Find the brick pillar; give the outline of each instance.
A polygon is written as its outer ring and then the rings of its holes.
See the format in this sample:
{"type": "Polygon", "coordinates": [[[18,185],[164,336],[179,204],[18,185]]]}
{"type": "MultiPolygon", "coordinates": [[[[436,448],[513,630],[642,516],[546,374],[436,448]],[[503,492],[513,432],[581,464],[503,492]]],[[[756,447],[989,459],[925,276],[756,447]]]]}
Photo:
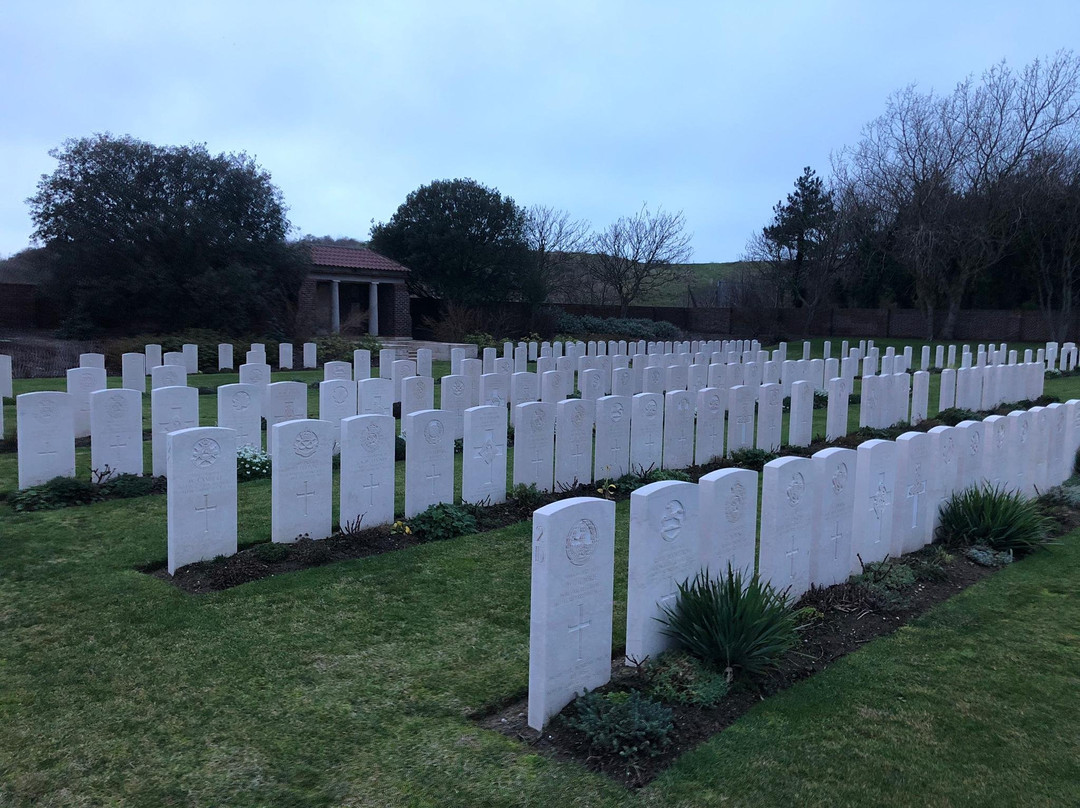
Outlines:
{"type": "Polygon", "coordinates": [[[392,295],[392,303],[390,321],[382,326],[383,333],[391,336],[412,337],[412,326],[410,308],[410,300],[406,285],[402,283],[394,283],[392,284],[384,284],[380,290],[380,294],[386,293],[392,295]]]}

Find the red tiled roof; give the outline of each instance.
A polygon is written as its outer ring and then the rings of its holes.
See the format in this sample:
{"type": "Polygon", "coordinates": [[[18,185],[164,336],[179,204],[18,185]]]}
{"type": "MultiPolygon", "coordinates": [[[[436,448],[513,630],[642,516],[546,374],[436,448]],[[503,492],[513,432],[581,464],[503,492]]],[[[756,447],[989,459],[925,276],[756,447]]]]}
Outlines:
{"type": "Polygon", "coordinates": [[[368,270],[382,272],[407,273],[408,269],[404,266],[392,260],[369,249],[323,245],[310,245],[312,264],[319,266],[352,269],[368,270]]]}

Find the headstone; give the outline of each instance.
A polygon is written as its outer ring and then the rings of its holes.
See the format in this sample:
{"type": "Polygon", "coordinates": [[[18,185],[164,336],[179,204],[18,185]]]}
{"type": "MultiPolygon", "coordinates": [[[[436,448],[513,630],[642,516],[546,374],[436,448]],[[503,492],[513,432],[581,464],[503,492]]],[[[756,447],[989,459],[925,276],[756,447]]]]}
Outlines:
{"type": "Polygon", "coordinates": [[[846,378],[839,377],[828,380],[828,399],[826,419],[826,441],[831,442],[847,435],[849,411],[848,405],[850,386],[850,381],[846,378]]]}
{"type": "Polygon", "coordinates": [[[363,415],[371,414],[386,415],[393,415],[393,381],[388,378],[375,377],[359,381],[357,385],[358,390],[357,413],[363,415]]]}
{"type": "Polygon", "coordinates": [[[801,447],[809,446],[812,440],[814,394],[814,388],[809,381],[799,381],[792,384],[788,445],[801,447]]]}
{"type": "Polygon", "coordinates": [[[222,556],[236,555],[237,547],[237,494],[236,435],[231,429],[216,427],[186,428],[167,435],[167,556],[168,572],[172,576],[181,566],[222,556]]]}
{"type": "Polygon", "coordinates": [[[957,491],[980,486],[982,482],[983,462],[984,424],[980,421],[965,420],[957,424],[953,433],[956,440],[958,453],[957,491]]]}
{"type": "Polygon", "coordinates": [[[756,389],[743,385],[736,385],[729,390],[727,453],[728,458],[738,450],[753,448],[754,443],[754,426],[756,389]]]}
{"type": "Polygon", "coordinates": [[[695,418],[694,411],[694,395],[686,390],[675,390],[665,393],[664,401],[663,469],[681,469],[690,467],[693,463],[695,418]]]}
{"type": "Polygon", "coordinates": [[[333,434],[333,453],[338,455],[341,445],[341,423],[344,418],[352,417],[357,414],[357,384],[349,380],[336,379],[321,382],[319,388],[319,420],[327,421],[332,424],[333,434]]]}
{"type": "Polygon", "coordinates": [[[124,353],[121,358],[122,362],[122,387],[126,389],[135,390],[141,393],[146,392],[146,379],[145,356],[140,353],[124,353]]]}
{"type": "Polygon", "coordinates": [[[416,371],[417,375],[423,376],[428,378],[432,378],[432,350],[429,348],[418,348],[416,354],[416,371]]]}
{"type": "Polygon", "coordinates": [[[420,376],[410,376],[402,380],[402,391],[401,416],[403,424],[405,416],[413,412],[434,409],[434,382],[430,377],[420,376]]]}
{"type": "Polygon", "coordinates": [[[795,600],[808,590],[810,585],[810,555],[812,544],[814,499],[818,495],[813,461],[809,458],[787,456],[767,462],[763,469],[760,548],[759,553],[759,577],[777,590],[787,590],[790,597],[795,600]]]}
{"type": "Polygon", "coordinates": [[[219,343],[218,348],[218,370],[231,370],[234,368],[233,347],[232,343],[219,343]]]}
{"type": "Polygon", "coordinates": [[[239,368],[239,381],[257,386],[260,391],[259,399],[260,417],[266,418],[269,424],[269,408],[268,388],[271,381],[271,374],[270,365],[263,363],[246,363],[239,368]]]}
{"type": "Polygon", "coordinates": [[[913,373],[910,423],[915,426],[928,418],[928,404],[930,373],[926,370],[913,373]]]}
{"type": "Polygon", "coordinates": [[[896,439],[896,483],[893,512],[893,523],[890,555],[895,557],[918,550],[933,540],[934,516],[931,503],[935,498],[934,493],[938,487],[935,481],[937,465],[933,456],[934,438],[928,434],[919,432],[906,432],[896,439]]]}
{"type": "MultiPolygon", "coordinates": [[[[308,389],[305,383],[292,381],[270,383],[267,388],[265,406],[268,440],[268,452],[273,456],[273,442],[269,440],[274,425],[290,421],[307,419],[308,389]]],[[[327,451],[333,451],[332,435],[325,439],[330,442],[327,451]]]]}
{"type": "Polygon", "coordinates": [[[333,437],[332,424],[320,420],[301,418],[277,423],[270,427],[269,441],[273,458],[271,488],[271,540],[280,543],[291,543],[304,536],[311,539],[323,539],[332,532],[332,461],[333,437]]]}
{"type": "Polygon", "coordinates": [[[480,379],[482,375],[482,362],[477,359],[464,359],[461,364],[461,375],[465,376],[468,381],[468,388],[470,399],[470,406],[477,406],[479,403],[479,389],[480,379]]]}
{"type": "Polygon", "coordinates": [[[675,610],[679,585],[691,582],[706,564],[699,529],[698,486],[690,482],[664,481],[647,485],[634,491],[631,496],[626,610],[627,614],[625,655],[628,664],[639,664],[647,658],[653,658],[674,645],[674,641],[663,633],[664,609],[675,610]]]}
{"type": "Polygon", "coordinates": [[[146,370],[149,375],[151,368],[162,365],[163,361],[162,347],[158,344],[146,344],[144,350],[144,354],[146,358],[146,370]]]}
{"type": "Polygon", "coordinates": [[[951,368],[947,368],[941,371],[939,398],[939,412],[955,407],[956,383],[956,375],[957,371],[951,368]]]}
{"type": "MultiPolygon", "coordinates": [[[[469,408],[471,403],[471,397],[469,391],[469,381],[464,375],[447,375],[440,380],[440,407],[447,415],[448,428],[452,429],[455,439],[461,439],[463,435],[463,420],[465,410],[469,408]]],[[[482,384],[484,379],[488,376],[482,376],[482,384]]],[[[484,404],[491,404],[489,400],[484,404]]]]}
{"type": "Polygon", "coordinates": [[[521,404],[539,400],[539,383],[535,373],[527,372],[516,372],[511,375],[510,392],[510,400],[512,409],[521,404]]]}
{"type": "Polygon", "coordinates": [[[364,349],[358,349],[353,351],[353,356],[352,369],[353,379],[358,382],[365,379],[371,378],[371,355],[370,350],[364,349]]]}
{"type": "Polygon", "coordinates": [[[743,572],[745,578],[754,572],[757,555],[758,473],[749,469],[726,468],[703,475],[698,481],[704,565],[714,578],[724,574],[729,564],[733,570],[743,572]]]}
{"type": "MultiPolygon", "coordinates": [[[[451,358],[451,375],[461,375],[461,363],[466,357],[466,351],[462,348],[451,348],[450,352],[451,358]]],[[[382,356],[384,352],[380,351],[380,371],[383,364],[382,356]]]]}
{"type": "Polygon", "coordinates": [[[514,446],[513,479],[515,485],[535,485],[538,491],[553,491],[554,459],[554,440],[555,404],[550,402],[531,402],[517,406],[515,413],[515,439],[514,446]]]}
{"type": "Polygon", "coordinates": [[[454,501],[454,443],[453,432],[444,412],[440,410],[428,410],[409,414],[403,419],[406,436],[405,517],[409,518],[423,512],[432,505],[454,501]]]}
{"type": "Polygon", "coordinates": [[[811,458],[818,487],[814,503],[813,530],[809,569],[811,585],[825,587],[847,581],[851,571],[852,559],[852,525],[857,454],[854,450],[832,447],[817,451],[811,458]]]}
{"type": "Polygon", "coordinates": [[[187,382],[187,374],[184,367],[177,365],[161,365],[150,369],[151,383],[151,389],[156,389],[160,387],[181,386],[186,386],[187,382]]]}
{"type": "Polygon", "coordinates": [[[324,363],[324,380],[352,380],[352,365],[350,362],[338,361],[332,361],[324,363]]]}
{"type": "Polygon", "coordinates": [[[697,395],[697,417],[695,435],[694,464],[701,466],[722,458],[724,445],[725,401],[727,392],[711,387],[704,387],[697,395]]]}
{"type": "Polygon", "coordinates": [[[318,367],[317,362],[317,345],[311,342],[303,343],[302,352],[303,367],[306,369],[314,369],[318,367]]]}
{"type": "Polygon", "coordinates": [[[568,373],[561,371],[547,371],[541,377],[541,402],[554,404],[568,397],[570,390],[568,384],[568,373]]]}
{"type": "Polygon", "coordinates": [[[105,369],[96,367],[81,367],[67,370],[67,393],[71,395],[72,408],[74,421],[75,438],[90,436],[90,396],[93,392],[105,389],[107,384],[105,369]]]}
{"type": "Polygon", "coordinates": [[[392,523],[394,519],[395,497],[395,420],[392,415],[351,415],[341,420],[340,459],[339,525],[343,530],[358,521],[361,529],[392,523]]]}
{"type": "Polygon", "coordinates": [[[105,358],[103,353],[82,353],[79,357],[79,368],[97,368],[103,370],[105,369],[105,358]]]}
{"type": "Polygon", "coordinates": [[[553,503],[534,511],[532,548],[528,725],[538,731],[577,695],[604,685],[610,679],[612,642],[612,607],[614,592],[615,505],[612,501],[580,497],[553,503]]]}
{"type": "Polygon", "coordinates": [[[103,481],[112,477],[125,474],[143,475],[142,395],[139,391],[125,389],[97,390],[90,396],[91,471],[96,481],[103,481]]]}
{"type": "Polygon", "coordinates": [[[777,451],[781,445],[781,430],[783,413],[782,406],[782,389],[780,385],[771,384],[760,386],[759,391],[757,435],[756,448],[771,452],[777,451]]]}
{"type": "Polygon", "coordinates": [[[184,368],[187,373],[187,359],[183,352],[180,352],[168,352],[164,353],[162,361],[164,365],[177,365],[184,368]]]}
{"type": "Polygon", "coordinates": [[[464,427],[462,473],[462,501],[466,503],[485,504],[497,504],[505,501],[507,484],[507,410],[505,406],[483,405],[464,410],[463,423],[464,427]]]}
{"type": "Polygon", "coordinates": [[[497,373],[483,374],[480,379],[480,388],[479,399],[481,405],[502,406],[505,410],[510,400],[510,373],[497,373]]]}
{"type": "Polygon", "coordinates": [[[44,483],[56,477],[75,477],[75,469],[73,399],[67,392],[41,391],[22,394],[16,397],[16,414],[18,485],[20,490],[44,483]]]}
{"type": "Polygon", "coordinates": [[[631,400],[630,438],[630,468],[633,473],[643,474],[661,467],[663,456],[664,417],[664,395],[657,393],[642,393],[633,396],[631,400]]]}
{"type": "Polygon", "coordinates": [[[631,400],[623,397],[607,396],[596,400],[596,430],[594,470],[594,480],[618,479],[629,472],[629,446],[631,419],[631,400]]]}
{"type": "Polygon", "coordinates": [[[556,404],[555,463],[555,487],[557,491],[567,490],[592,481],[593,458],[592,453],[595,412],[595,403],[582,400],[567,399],[556,404]]]}
{"type": "Polygon", "coordinates": [[[235,443],[238,449],[249,446],[262,450],[262,431],[260,405],[262,391],[259,386],[248,383],[237,383],[219,386],[216,391],[217,405],[217,427],[233,429],[236,433],[235,443]]]}
{"type": "Polygon", "coordinates": [[[279,343],[279,370],[293,369],[294,362],[293,353],[293,345],[289,343],[279,343]]]}
{"type": "Polygon", "coordinates": [[[199,427],[199,409],[197,388],[186,387],[161,387],[151,391],[152,471],[154,476],[163,476],[167,473],[166,442],[166,435],[171,432],[199,427]]]}
{"type": "Polygon", "coordinates": [[[857,462],[855,486],[855,507],[853,515],[853,546],[852,573],[861,572],[861,564],[882,561],[891,551],[893,512],[896,483],[896,451],[894,442],[876,439],[863,442],[857,449],[857,462]]]}
{"type": "MultiPolygon", "coordinates": [[[[402,394],[402,384],[404,379],[416,375],[416,371],[415,362],[411,360],[395,360],[391,365],[391,373],[390,377],[393,381],[394,385],[394,399],[395,403],[400,402],[402,394]]],[[[477,360],[466,360],[465,365],[470,361],[479,361],[477,360]]]]}

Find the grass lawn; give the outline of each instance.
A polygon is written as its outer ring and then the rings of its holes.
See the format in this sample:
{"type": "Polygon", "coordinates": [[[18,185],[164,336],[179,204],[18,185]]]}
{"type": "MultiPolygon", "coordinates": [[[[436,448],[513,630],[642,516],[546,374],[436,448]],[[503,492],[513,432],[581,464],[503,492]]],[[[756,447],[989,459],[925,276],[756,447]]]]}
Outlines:
{"type": "Polygon", "coordinates": [[[717,281],[731,277],[743,266],[743,262],[716,262],[681,265],[688,273],[686,281],[680,284],[667,284],[663,287],[634,301],[634,305],[647,306],[667,306],[682,307],[687,305],[687,285],[691,287],[695,295],[699,295],[699,303],[704,302],[703,297],[713,293],[717,281]]]}
{"type": "MultiPolygon", "coordinates": [[[[890,637],[882,638],[752,711],[728,730],[683,757],[648,788],[634,793],[575,764],[550,761],[523,744],[474,726],[468,716],[524,695],[527,683],[530,526],[523,522],[505,529],[265,579],[211,595],[191,596],[133,568],[165,557],[165,497],[155,496],[21,515],[0,503],[0,805],[268,806],[407,805],[411,806],[548,805],[1077,805],[1080,754],[1080,533],[978,584],[890,637]]],[[[269,535],[268,480],[240,485],[241,542],[269,535]]],[[[615,645],[623,643],[628,503],[618,508],[615,645]]],[[[1064,398],[1080,396],[1080,377],[1047,381],[1046,392],[1064,398]]],[[[10,487],[14,455],[0,455],[0,487],[10,487]]]]}

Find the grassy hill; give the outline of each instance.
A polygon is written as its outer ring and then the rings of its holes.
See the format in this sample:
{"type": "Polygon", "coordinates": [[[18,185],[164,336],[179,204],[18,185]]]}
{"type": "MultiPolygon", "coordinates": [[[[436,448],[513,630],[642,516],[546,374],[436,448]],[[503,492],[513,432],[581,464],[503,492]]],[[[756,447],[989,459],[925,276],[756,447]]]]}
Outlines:
{"type": "Polygon", "coordinates": [[[707,299],[713,292],[717,281],[731,277],[743,266],[743,262],[721,262],[717,263],[698,263],[683,265],[689,274],[688,282],[670,285],[635,302],[636,305],[675,306],[686,306],[688,302],[688,286],[700,304],[702,300],[707,299]]]}

